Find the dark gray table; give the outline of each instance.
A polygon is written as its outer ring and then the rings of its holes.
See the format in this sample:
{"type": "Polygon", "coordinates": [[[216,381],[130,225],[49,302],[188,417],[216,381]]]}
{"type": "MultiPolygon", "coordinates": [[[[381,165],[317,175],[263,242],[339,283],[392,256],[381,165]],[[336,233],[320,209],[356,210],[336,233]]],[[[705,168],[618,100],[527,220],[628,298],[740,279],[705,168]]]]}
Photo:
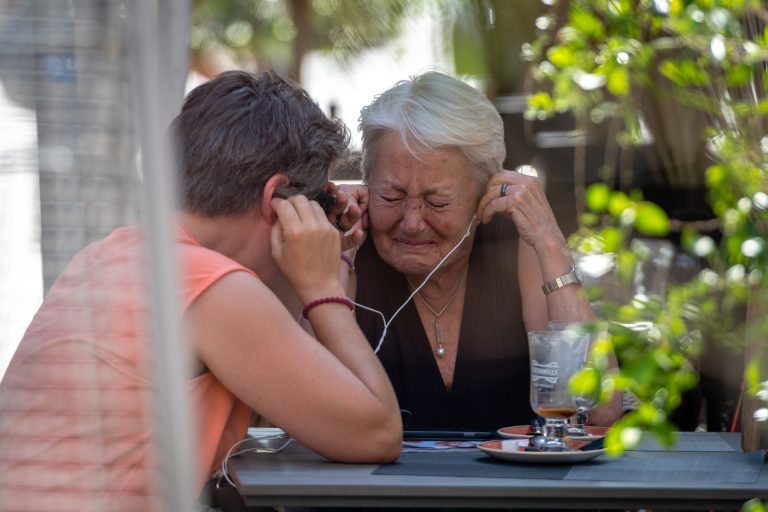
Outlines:
{"type": "MultiPolygon", "coordinates": [[[[742,454],[740,450],[738,434],[714,433],[682,433],[677,447],[670,452],[648,443],[616,460],[601,456],[592,463],[575,464],[555,478],[486,477],[397,474],[373,474],[379,466],[332,463],[296,443],[277,454],[245,454],[230,460],[230,473],[249,506],[451,507],[460,508],[610,508],[723,509],[738,510],[744,502],[752,498],[768,499],[768,473],[763,462],[763,453],[742,454]]],[[[445,456],[445,463],[461,465],[474,458],[466,452],[459,454],[454,453],[407,453],[398,468],[382,468],[400,471],[410,462],[433,461],[435,456],[445,456]]],[[[493,460],[478,451],[471,464],[494,464],[493,460]]],[[[509,469],[519,472],[524,465],[513,463],[498,463],[517,466],[509,469]]]]}

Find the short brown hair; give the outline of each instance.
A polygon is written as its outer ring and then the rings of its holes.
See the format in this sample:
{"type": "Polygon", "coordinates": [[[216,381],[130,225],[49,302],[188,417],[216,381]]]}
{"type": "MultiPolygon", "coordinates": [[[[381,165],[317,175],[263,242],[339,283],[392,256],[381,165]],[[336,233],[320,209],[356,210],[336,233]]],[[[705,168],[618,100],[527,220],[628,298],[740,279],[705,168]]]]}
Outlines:
{"type": "Polygon", "coordinates": [[[323,190],[327,183],[330,169],[347,156],[350,133],[341,121],[329,119],[304,90],[273,72],[264,72],[258,75],[242,71],[228,71],[197,87],[187,95],[180,113],[171,124],[181,177],[180,182],[182,207],[188,211],[208,216],[245,214],[260,198],[264,183],[279,171],[288,177],[294,192],[311,196],[323,190]]]}

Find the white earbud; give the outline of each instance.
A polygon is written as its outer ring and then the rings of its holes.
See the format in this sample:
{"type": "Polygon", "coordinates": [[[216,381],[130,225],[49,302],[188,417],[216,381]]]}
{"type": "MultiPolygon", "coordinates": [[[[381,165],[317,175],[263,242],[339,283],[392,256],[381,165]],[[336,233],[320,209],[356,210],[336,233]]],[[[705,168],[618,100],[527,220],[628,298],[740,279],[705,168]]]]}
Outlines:
{"type": "Polygon", "coordinates": [[[476,215],[473,215],[473,216],[466,230],[459,243],[463,242],[466,238],[468,238],[471,233],[471,230],[476,220],[476,215]]]}

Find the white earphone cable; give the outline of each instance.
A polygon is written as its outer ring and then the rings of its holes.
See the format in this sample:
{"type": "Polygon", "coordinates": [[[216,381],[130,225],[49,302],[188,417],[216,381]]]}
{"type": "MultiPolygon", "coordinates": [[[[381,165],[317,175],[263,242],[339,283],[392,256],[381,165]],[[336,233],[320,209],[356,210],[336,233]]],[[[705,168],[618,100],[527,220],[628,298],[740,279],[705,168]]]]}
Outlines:
{"type": "Polygon", "coordinates": [[[382,319],[384,323],[383,331],[374,351],[377,355],[383,343],[389,327],[394,319],[401,311],[413,298],[429,280],[432,276],[443,264],[461,245],[469,236],[477,216],[473,216],[472,220],[461,238],[457,243],[437,264],[429,273],[419,286],[415,288],[409,296],[393,314],[388,321],[385,318],[384,314],[379,311],[364,305],[355,302],[355,305],[363,309],[377,313],[382,319]]]}

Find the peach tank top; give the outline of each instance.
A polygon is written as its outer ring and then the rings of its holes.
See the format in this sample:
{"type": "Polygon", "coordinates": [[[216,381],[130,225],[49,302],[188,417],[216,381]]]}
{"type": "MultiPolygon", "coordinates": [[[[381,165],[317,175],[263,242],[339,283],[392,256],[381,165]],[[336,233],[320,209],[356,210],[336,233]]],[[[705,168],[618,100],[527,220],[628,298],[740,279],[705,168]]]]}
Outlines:
{"type": "MultiPolygon", "coordinates": [[[[147,334],[147,292],[145,284],[144,243],[141,230],[136,227],[121,228],[77,253],[54,284],[26,332],[0,385],[0,510],[111,510],[158,510],[161,506],[161,469],[153,443],[156,419],[153,413],[152,345],[147,334]]],[[[212,471],[218,467],[230,446],[246,434],[250,413],[249,408],[227,390],[209,371],[188,381],[188,391],[195,416],[198,463],[196,483],[199,490],[212,471]]],[[[219,278],[233,271],[253,272],[220,254],[202,247],[179,225],[178,247],[183,279],[182,313],[219,278]]]]}

